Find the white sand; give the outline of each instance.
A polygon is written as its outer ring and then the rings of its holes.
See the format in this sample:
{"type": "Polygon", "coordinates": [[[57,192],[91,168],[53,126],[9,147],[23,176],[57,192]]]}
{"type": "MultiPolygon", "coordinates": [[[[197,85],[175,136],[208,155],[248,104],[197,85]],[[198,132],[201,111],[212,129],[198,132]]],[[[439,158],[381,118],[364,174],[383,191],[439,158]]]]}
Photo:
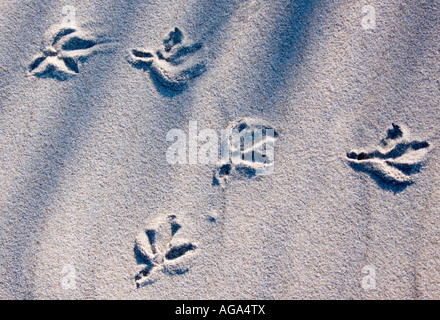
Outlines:
{"type": "Polygon", "coordinates": [[[426,0],[352,1],[183,0],[169,1],[109,1],[1,0],[0,11],[0,298],[9,299],[430,299],[440,298],[440,192],[439,147],[440,95],[439,2],[426,0]],[[224,188],[212,185],[216,165],[171,165],[166,162],[167,132],[175,128],[188,133],[189,121],[197,121],[199,130],[212,129],[218,132],[243,116],[268,122],[276,129],[274,173],[266,176],[230,176],[224,188]],[[391,185],[370,173],[385,166],[383,161],[373,169],[352,168],[346,154],[353,150],[375,151],[394,123],[409,129],[408,141],[428,142],[430,148],[421,161],[420,172],[411,175],[411,185],[391,185]],[[30,72],[29,66],[53,42],[63,18],[62,8],[67,4],[77,8],[77,34],[94,42],[90,52],[75,52],[75,57],[89,57],[71,68],[60,43],[53,64],[61,74],[72,73],[65,79],[54,78],[49,69],[43,76],[30,72]],[[179,259],[166,259],[164,247],[153,254],[145,237],[137,241],[144,254],[135,251],[136,237],[149,228],[166,235],[169,216],[174,214],[181,227],[171,240],[174,246],[190,243],[195,246],[179,259]],[[201,42],[201,49],[175,60],[161,60],[155,50],[166,52],[163,40],[178,26],[186,40],[170,51],[201,42]],[[135,277],[145,266],[136,262],[150,254],[157,265],[145,284],[136,288],[135,277]],[[377,15],[376,29],[364,31],[362,6],[373,5],[377,15]],[[154,53],[154,61],[136,67],[130,57],[133,48],[154,53]],[[373,266],[376,289],[367,289],[362,285],[365,266],[373,266]],[[195,65],[204,66],[198,71],[182,72],[195,65]],[[169,84],[178,81],[178,89],[169,84]]]}

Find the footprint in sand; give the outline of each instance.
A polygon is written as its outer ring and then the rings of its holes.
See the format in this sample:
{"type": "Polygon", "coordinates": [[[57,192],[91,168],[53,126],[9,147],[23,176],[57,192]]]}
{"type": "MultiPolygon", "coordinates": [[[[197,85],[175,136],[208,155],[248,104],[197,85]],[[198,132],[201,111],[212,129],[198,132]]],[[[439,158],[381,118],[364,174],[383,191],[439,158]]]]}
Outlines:
{"type": "Polygon", "coordinates": [[[430,151],[431,147],[429,143],[425,141],[410,141],[408,130],[401,126],[392,124],[393,128],[387,131],[387,137],[381,141],[380,146],[375,150],[370,152],[362,151],[352,151],[347,154],[347,159],[354,170],[370,173],[369,174],[378,182],[381,187],[386,188],[401,187],[401,189],[413,183],[412,175],[419,172],[423,164],[425,155],[430,151]]]}
{"type": "Polygon", "coordinates": [[[176,216],[170,214],[166,220],[160,223],[154,228],[148,229],[138,234],[135,244],[135,253],[138,263],[143,265],[143,269],[135,276],[135,280],[137,287],[151,284],[157,280],[161,272],[171,275],[181,274],[185,273],[189,270],[188,266],[189,260],[197,248],[195,244],[180,238],[176,235],[182,226],[176,221],[176,216]]]}
{"type": "Polygon", "coordinates": [[[189,81],[201,75],[206,69],[204,63],[197,54],[202,47],[202,43],[192,43],[185,40],[185,36],[180,29],[176,27],[163,42],[163,47],[157,50],[132,49],[128,61],[135,67],[144,70],[149,70],[151,75],[158,80],[160,84],[170,89],[177,91],[181,91],[186,88],[189,81]]]}
{"type": "Polygon", "coordinates": [[[40,55],[35,57],[29,67],[29,71],[31,75],[41,78],[52,78],[63,81],[79,73],[79,67],[78,65],[80,61],[85,61],[87,57],[94,53],[97,43],[93,38],[85,32],[75,27],[60,27],[51,37],[50,45],[45,48],[40,55]]]}
{"type": "Polygon", "coordinates": [[[238,178],[243,177],[252,178],[256,176],[267,175],[272,174],[274,167],[274,146],[275,142],[278,137],[278,132],[269,124],[257,119],[244,118],[231,123],[226,129],[228,133],[226,137],[226,141],[222,141],[222,159],[215,170],[213,180],[213,186],[220,186],[224,189],[228,180],[233,177],[238,178]]]}

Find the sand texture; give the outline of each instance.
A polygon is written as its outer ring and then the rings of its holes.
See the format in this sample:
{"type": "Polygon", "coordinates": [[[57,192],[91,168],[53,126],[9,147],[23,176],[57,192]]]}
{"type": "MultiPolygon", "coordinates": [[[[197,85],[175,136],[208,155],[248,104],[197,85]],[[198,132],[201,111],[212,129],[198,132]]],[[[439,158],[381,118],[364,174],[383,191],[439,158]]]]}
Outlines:
{"type": "Polygon", "coordinates": [[[0,0],[0,299],[440,299],[440,165],[440,0],[278,0],[139,0],[135,1],[91,0],[0,0]],[[250,143],[235,145],[232,140],[222,138],[222,132],[249,132],[250,143]],[[228,148],[231,158],[222,158],[221,145],[228,148]]]}

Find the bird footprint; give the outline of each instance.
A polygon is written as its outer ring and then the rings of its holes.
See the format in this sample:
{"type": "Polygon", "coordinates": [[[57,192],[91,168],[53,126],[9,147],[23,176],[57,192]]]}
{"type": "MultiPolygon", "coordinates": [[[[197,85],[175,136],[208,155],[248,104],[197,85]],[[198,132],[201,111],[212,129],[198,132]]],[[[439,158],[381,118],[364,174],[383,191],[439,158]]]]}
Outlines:
{"type": "Polygon", "coordinates": [[[78,65],[79,61],[83,61],[94,52],[97,42],[90,36],[84,32],[74,27],[62,27],[53,35],[49,46],[45,48],[41,54],[34,58],[33,62],[29,65],[29,72],[34,76],[41,78],[52,78],[63,81],[79,73],[79,69],[78,65]]]}
{"type": "Polygon", "coordinates": [[[378,177],[383,184],[379,184],[384,187],[391,185],[401,185],[405,187],[413,183],[412,175],[420,171],[425,156],[431,148],[430,144],[425,141],[410,141],[408,131],[401,126],[392,124],[393,128],[387,131],[387,137],[381,141],[380,146],[375,150],[370,152],[360,151],[352,151],[347,154],[347,159],[352,167],[356,170],[366,172],[374,177],[378,177]]]}
{"type": "Polygon", "coordinates": [[[128,61],[137,69],[149,70],[151,75],[158,80],[160,84],[175,91],[181,91],[186,88],[189,81],[201,75],[206,70],[204,62],[197,58],[196,54],[202,47],[202,43],[191,43],[185,40],[185,37],[182,31],[176,27],[167,37],[163,42],[163,48],[156,50],[132,49],[128,61]]]}
{"type": "Polygon", "coordinates": [[[222,188],[226,188],[226,183],[229,178],[233,176],[246,176],[249,178],[262,175],[268,175],[272,173],[274,168],[274,146],[278,133],[271,125],[266,124],[261,120],[246,118],[233,122],[226,128],[227,134],[225,141],[222,142],[222,159],[214,172],[213,183],[214,186],[220,185],[222,188]]]}
{"type": "Polygon", "coordinates": [[[185,273],[189,270],[187,266],[188,259],[197,248],[195,244],[176,237],[176,233],[181,229],[181,225],[176,220],[176,216],[170,215],[165,222],[161,223],[156,229],[148,229],[138,234],[135,244],[135,252],[138,262],[143,265],[143,268],[135,277],[137,287],[151,284],[156,281],[160,272],[166,273],[172,275],[185,273]]]}

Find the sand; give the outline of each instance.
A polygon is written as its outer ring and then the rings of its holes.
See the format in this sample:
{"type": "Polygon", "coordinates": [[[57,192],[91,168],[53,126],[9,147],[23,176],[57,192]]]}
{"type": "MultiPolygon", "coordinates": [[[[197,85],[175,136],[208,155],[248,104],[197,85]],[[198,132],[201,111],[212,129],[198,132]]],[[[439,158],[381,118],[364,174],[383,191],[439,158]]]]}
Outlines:
{"type": "Polygon", "coordinates": [[[1,0],[0,11],[0,299],[440,299],[440,219],[439,121],[440,83],[440,2],[427,0],[351,1],[264,0],[112,1],[1,0]],[[243,128],[275,130],[276,135],[262,142],[273,142],[274,156],[271,161],[199,162],[209,139],[220,146],[222,129],[243,128]],[[166,154],[175,142],[180,151],[182,163],[169,164],[166,154]],[[178,134],[167,140],[169,132],[178,134]]]}

